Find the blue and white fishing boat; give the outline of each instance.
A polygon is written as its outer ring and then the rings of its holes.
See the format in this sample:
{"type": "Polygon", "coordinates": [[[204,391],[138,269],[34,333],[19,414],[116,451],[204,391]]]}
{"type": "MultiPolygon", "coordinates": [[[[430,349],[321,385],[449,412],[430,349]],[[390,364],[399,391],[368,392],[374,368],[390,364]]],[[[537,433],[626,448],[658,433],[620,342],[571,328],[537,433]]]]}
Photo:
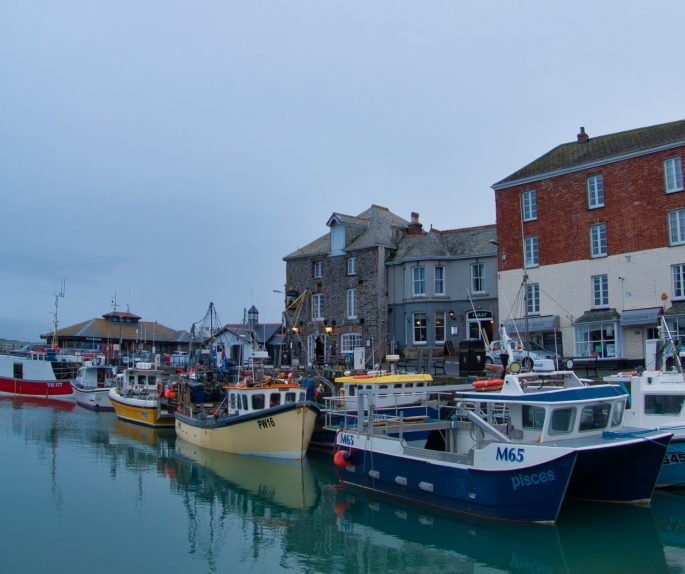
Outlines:
{"type": "Polygon", "coordinates": [[[340,479],[345,483],[393,496],[479,517],[501,520],[553,524],[556,520],[570,480],[576,458],[575,450],[534,444],[523,445],[510,441],[496,428],[474,414],[472,419],[408,421],[402,418],[374,420],[363,413],[374,412],[365,401],[374,397],[363,390],[358,395],[360,415],[353,426],[343,428],[337,433],[334,460],[340,479]]]}
{"type": "Polygon", "coordinates": [[[604,377],[605,382],[622,385],[626,392],[630,392],[630,400],[624,415],[625,423],[638,428],[656,428],[673,433],[673,437],[667,449],[657,481],[657,487],[685,486],[685,379],[681,358],[663,317],[660,329],[660,341],[654,368],[646,370],[642,369],[604,377]]]}
{"type": "Polygon", "coordinates": [[[598,501],[635,504],[649,504],[657,480],[663,458],[672,436],[672,431],[627,426],[624,420],[628,395],[620,386],[608,384],[588,385],[572,371],[548,371],[518,372],[517,363],[512,363],[512,373],[507,374],[497,390],[492,390],[484,384],[474,383],[477,392],[456,393],[455,400],[458,408],[471,410],[492,424],[500,424],[504,436],[513,441],[573,449],[578,455],[567,495],[574,498],[598,501]]]}

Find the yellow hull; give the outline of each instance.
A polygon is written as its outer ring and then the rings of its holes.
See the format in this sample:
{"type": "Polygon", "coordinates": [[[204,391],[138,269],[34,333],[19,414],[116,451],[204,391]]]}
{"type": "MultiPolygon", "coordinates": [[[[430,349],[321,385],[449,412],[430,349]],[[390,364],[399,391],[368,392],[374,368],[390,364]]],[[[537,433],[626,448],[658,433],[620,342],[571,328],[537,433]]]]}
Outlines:
{"type": "Polygon", "coordinates": [[[174,427],[174,412],[169,412],[161,408],[158,400],[146,400],[129,397],[122,397],[118,393],[113,391],[109,397],[116,414],[120,419],[143,425],[155,427],[174,427]]]}
{"type": "Polygon", "coordinates": [[[206,420],[198,421],[189,417],[178,415],[175,426],[177,436],[192,444],[205,448],[231,453],[283,458],[298,459],[304,458],[313,432],[318,413],[316,409],[303,405],[293,405],[292,409],[266,409],[261,416],[233,417],[216,421],[206,420]]]}

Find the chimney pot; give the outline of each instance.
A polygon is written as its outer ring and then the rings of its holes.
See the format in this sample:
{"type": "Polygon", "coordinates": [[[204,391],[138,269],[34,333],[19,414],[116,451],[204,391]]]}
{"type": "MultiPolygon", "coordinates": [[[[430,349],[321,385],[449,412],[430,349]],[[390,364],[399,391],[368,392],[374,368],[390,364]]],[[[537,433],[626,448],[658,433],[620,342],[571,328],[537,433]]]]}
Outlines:
{"type": "Polygon", "coordinates": [[[589,135],[585,132],[585,128],[584,127],[580,127],[580,131],[577,135],[577,142],[580,143],[586,143],[589,139],[589,135]]]}

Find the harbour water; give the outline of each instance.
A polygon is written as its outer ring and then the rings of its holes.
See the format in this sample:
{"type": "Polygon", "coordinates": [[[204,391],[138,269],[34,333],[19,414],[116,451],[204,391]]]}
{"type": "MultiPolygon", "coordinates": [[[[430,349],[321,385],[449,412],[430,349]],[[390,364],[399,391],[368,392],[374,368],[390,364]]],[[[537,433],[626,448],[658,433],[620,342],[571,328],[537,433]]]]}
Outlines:
{"type": "Polygon", "coordinates": [[[0,553],[3,573],[69,573],[92,570],[98,574],[147,571],[195,573],[235,572],[300,572],[315,573],[392,572],[583,573],[617,571],[623,574],[685,572],[685,492],[657,492],[650,508],[574,503],[566,504],[556,527],[500,524],[436,512],[339,486],[330,454],[309,456],[303,463],[279,462],[222,454],[201,449],[176,439],[173,431],[156,431],[118,421],[112,413],[94,413],[61,401],[0,398],[0,448],[3,519],[0,523],[0,553]]]}

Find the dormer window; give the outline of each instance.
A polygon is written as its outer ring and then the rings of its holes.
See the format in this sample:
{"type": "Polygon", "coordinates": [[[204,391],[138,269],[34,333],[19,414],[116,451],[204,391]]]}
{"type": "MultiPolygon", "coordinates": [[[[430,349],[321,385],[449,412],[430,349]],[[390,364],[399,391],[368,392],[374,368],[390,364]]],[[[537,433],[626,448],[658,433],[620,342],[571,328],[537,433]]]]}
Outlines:
{"type": "Polygon", "coordinates": [[[331,249],[330,251],[331,255],[342,255],[344,250],[345,244],[345,225],[337,223],[332,223],[331,226],[330,237],[331,249]]]}

